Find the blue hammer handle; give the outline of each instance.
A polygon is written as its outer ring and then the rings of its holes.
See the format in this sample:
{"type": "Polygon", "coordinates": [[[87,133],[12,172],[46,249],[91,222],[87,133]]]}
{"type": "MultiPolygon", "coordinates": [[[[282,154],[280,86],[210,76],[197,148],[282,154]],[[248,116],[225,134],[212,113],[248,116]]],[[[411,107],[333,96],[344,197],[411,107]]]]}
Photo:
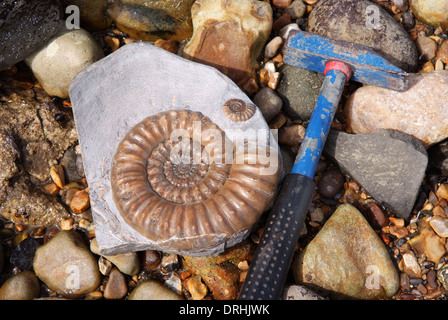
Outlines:
{"type": "MultiPolygon", "coordinates": [[[[346,81],[350,78],[350,72],[344,72],[331,68],[326,74],[317,102],[298,153],[291,173],[286,175],[279,193],[269,215],[261,240],[257,247],[244,283],[239,295],[239,300],[277,300],[281,298],[283,289],[298,240],[300,232],[313,196],[315,185],[313,180],[317,164],[321,154],[346,81]]],[[[349,70],[349,66],[343,65],[349,70]]]]}

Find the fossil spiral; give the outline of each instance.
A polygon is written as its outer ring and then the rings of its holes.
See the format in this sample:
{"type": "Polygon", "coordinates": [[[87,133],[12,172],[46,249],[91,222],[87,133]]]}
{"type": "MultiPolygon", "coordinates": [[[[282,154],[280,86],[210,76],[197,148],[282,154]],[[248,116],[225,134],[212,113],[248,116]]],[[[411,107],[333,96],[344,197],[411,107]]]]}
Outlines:
{"type": "Polygon", "coordinates": [[[280,167],[266,175],[262,171],[267,165],[264,161],[260,161],[260,152],[247,150],[236,152],[233,144],[222,130],[208,118],[199,112],[184,110],[163,112],[146,118],[127,133],[119,145],[114,157],[111,170],[111,184],[114,201],[121,216],[133,228],[162,247],[167,248],[192,250],[213,247],[229,238],[233,234],[250,229],[260,216],[268,207],[274,198],[281,172],[280,167]],[[199,133],[200,139],[195,138],[199,133]]]}
{"type": "Polygon", "coordinates": [[[224,115],[231,120],[236,122],[240,122],[245,121],[249,119],[254,115],[255,111],[255,106],[251,104],[248,104],[242,100],[238,99],[229,99],[224,103],[223,108],[224,115]]]}

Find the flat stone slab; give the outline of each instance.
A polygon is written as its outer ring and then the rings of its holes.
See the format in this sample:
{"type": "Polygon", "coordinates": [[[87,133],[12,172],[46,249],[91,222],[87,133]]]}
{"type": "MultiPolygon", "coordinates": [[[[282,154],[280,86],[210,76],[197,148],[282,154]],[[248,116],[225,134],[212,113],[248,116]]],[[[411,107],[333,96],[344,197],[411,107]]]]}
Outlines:
{"type": "MultiPolygon", "coordinates": [[[[118,145],[128,131],[147,117],[162,112],[173,110],[184,110],[199,111],[222,129],[230,140],[235,141],[250,133],[257,135],[257,146],[269,146],[278,151],[277,142],[273,139],[268,126],[259,109],[255,105],[255,113],[248,121],[233,122],[224,115],[223,104],[230,99],[239,99],[251,105],[251,100],[234,82],[214,68],[184,59],[159,48],[149,43],[134,43],[126,45],[80,72],[71,83],[69,90],[82,153],[86,177],[89,184],[91,206],[96,236],[101,254],[112,255],[130,251],[138,251],[152,249],[160,250],[158,244],[139,233],[124,221],[113,200],[110,175],[112,162],[118,145]]],[[[213,248],[198,250],[162,250],[173,253],[199,256],[217,254],[230,246],[239,242],[249,234],[251,230],[245,230],[213,248]]]]}
{"type": "Polygon", "coordinates": [[[423,180],[428,162],[427,153],[422,143],[412,136],[401,132],[385,129],[380,129],[374,133],[362,134],[348,134],[343,132],[331,131],[326,142],[324,152],[336,161],[344,172],[348,174],[365,188],[375,200],[383,204],[399,217],[408,218],[413,208],[420,187],[423,180]]]}

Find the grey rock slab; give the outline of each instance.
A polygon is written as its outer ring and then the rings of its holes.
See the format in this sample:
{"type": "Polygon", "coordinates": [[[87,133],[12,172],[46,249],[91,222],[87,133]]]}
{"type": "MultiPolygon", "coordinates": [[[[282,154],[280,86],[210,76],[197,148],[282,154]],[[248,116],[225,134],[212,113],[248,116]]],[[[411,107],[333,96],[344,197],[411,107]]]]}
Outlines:
{"type": "MultiPolygon", "coordinates": [[[[272,136],[260,110],[256,108],[254,115],[248,120],[243,122],[234,122],[225,117],[222,107],[225,101],[235,97],[251,104],[250,99],[234,82],[214,68],[184,59],[148,43],[133,43],[126,45],[80,72],[71,83],[69,90],[82,153],[86,177],[89,184],[91,207],[99,249],[102,255],[114,255],[125,252],[158,249],[157,244],[136,231],[123,220],[114,203],[110,183],[110,172],[112,162],[117,146],[127,132],[147,117],[164,111],[175,110],[184,110],[199,111],[220,127],[231,141],[244,137],[249,132],[257,133],[258,146],[268,146],[278,151],[278,144],[272,136]]],[[[221,243],[214,248],[194,251],[174,250],[169,253],[196,255],[208,255],[220,253],[226,248],[239,242],[250,233],[250,229],[233,236],[227,242],[221,243]]]]}
{"type": "Polygon", "coordinates": [[[338,163],[341,169],[362,185],[365,189],[376,201],[380,202],[398,216],[407,219],[411,213],[428,164],[428,158],[426,150],[419,140],[407,134],[392,130],[382,129],[374,133],[364,134],[350,134],[334,131],[330,132],[323,152],[328,155],[338,163]]]}

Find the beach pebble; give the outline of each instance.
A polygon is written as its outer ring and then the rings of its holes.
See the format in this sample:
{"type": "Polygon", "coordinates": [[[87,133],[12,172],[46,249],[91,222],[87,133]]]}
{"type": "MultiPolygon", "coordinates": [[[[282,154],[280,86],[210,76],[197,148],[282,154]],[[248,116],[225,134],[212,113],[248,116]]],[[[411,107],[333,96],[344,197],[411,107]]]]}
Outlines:
{"type": "Polygon", "coordinates": [[[274,90],[268,87],[266,87],[259,90],[255,95],[253,101],[258,107],[262,113],[267,122],[271,120],[281,111],[283,104],[282,100],[274,90]]]}
{"type": "Polygon", "coordinates": [[[104,292],[104,298],[107,299],[121,299],[125,297],[127,295],[128,289],[125,277],[117,268],[113,268],[109,275],[109,278],[105,287],[104,292]]]}
{"type": "Polygon", "coordinates": [[[448,2],[445,0],[410,0],[411,9],[415,16],[424,23],[428,24],[434,27],[440,26],[443,28],[448,28],[448,2]]]}
{"type": "Polygon", "coordinates": [[[83,237],[76,231],[61,231],[36,250],[33,267],[37,277],[47,285],[51,289],[57,292],[67,298],[79,298],[88,293],[94,290],[99,286],[101,279],[101,275],[99,271],[97,262],[94,256],[90,251],[83,237]]]}
{"type": "Polygon", "coordinates": [[[356,90],[350,97],[346,104],[344,109],[348,125],[354,133],[362,133],[373,132],[380,128],[396,130],[406,133],[420,139],[427,148],[448,138],[448,113],[444,111],[448,109],[448,71],[445,70],[419,74],[410,80],[410,86],[407,91],[401,92],[375,86],[364,86],[356,90]],[[412,118],[412,122],[402,120],[412,118]]]}
{"type": "Polygon", "coordinates": [[[31,300],[39,297],[40,291],[40,284],[39,280],[36,276],[33,271],[23,271],[7,279],[0,288],[0,300],[31,300]]]}
{"type": "Polygon", "coordinates": [[[27,64],[29,65],[35,76],[45,91],[51,96],[55,96],[66,99],[69,95],[68,88],[73,78],[81,71],[98,60],[104,57],[104,53],[102,49],[99,45],[93,38],[90,33],[83,29],[79,29],[67,30],[64,25],[55,37],[42,48],[38,51],[26,59],[27,64]]]}
{"type": "Polygon", "coordinates": [[[390,298],[396,293],[399,287],[399,276],[384,244],[373,230],[360,212],[354,207],[348,204],[339,206],[312,241],[308,244],[295,260],[292,268],[297,284],[312,286],[320,291],[329,291],[331,297],[349,297],[357,299],[373,299],[390,298]]]}
{"type": "Polygon", "coordinates": [[[119,270],[125,274],[132,276],[137,274],[140,270],[140,260],[136,252],[127,252],[115,255],[102,255],[99,250],[97,240],[96,238],[91,241],[90,246],[90,250],[95,254],[102,256],[114,264],[119,270]]]}
{"type": "Polygon", "coordinates": [[[132,290],[127,299],[130,300],[184,300],[181,296],[175,293],[160,283],[155,280],[146,280],[141,282],[132,290]]]}
{"type": "Polygon", "coordinates": [[[306,6],[302,0],[295,0],[283,11],[286,13],[290,16],[293,20],[302,18],[305,14],[306,10],[306,6]]]}

